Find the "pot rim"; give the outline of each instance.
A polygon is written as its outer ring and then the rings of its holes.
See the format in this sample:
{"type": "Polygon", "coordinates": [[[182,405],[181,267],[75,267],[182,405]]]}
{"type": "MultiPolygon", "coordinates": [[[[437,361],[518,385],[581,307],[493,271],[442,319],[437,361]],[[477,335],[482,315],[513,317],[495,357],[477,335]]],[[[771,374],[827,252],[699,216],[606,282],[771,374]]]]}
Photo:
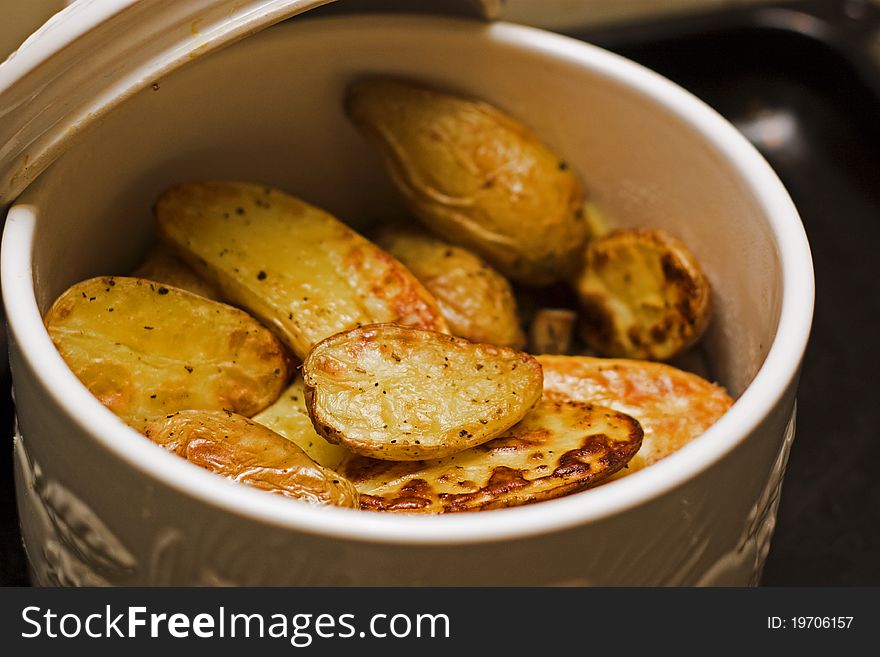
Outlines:
{"type": "MultiPolygon", "coordinates": [[[[785,188],[764,158],[731,124],[697,98],[665,78],[629,60],[577,40],[535,28],[501,22],[486,25],[458,19],[417,16],[341,16],[295,22],[294,29],[323,31],[338,28],[376,31],[383,29],[418,31],[454,30],[585,68],[641,94],[646,100],[662,106],[690,125],[715,152],[729,162],[765,216],[773,236],[781,268],[781,300],[777,330],[765,360],[753,380],[728,412],[700,437],[651,467],[581,493],[528,506],[478,513],[422,517],[313,506],[274,496],[226,481],[168,452],[128,427],[94,397],[65,364],[44,327],[35,296],[32,254],[39,207],[25,200],[10,208],[0,254],[0,277],[10,333],[33,376],[73,424],[129,466],[177,492],[236,515],[283,529],[361,542],[424,545],[467,544],[531,537],[594,522],[650,502],[699,475],[745,441],[767,418],[796,380],[809,335],[814,305],[814,277],[809,245],[799,216],[785,188]]],[[[291,23],[273,31],[291,29],[291,23]]]]}

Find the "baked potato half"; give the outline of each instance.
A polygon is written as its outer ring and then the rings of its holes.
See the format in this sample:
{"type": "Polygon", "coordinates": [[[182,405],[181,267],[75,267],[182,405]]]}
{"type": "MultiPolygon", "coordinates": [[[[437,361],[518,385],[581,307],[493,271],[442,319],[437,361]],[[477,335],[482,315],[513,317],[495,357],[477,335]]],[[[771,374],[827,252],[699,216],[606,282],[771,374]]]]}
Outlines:
{"type": "Polygon", "coordinates": [[[376,238],[377,243],[405,265],[434,296],[453,334],[471,341],[521,349],[525,343],[518,316],[515,297],[508,281],[481,258],[466,249],[458,247],[417,230],[401,228],[385,228],[379,232],[376,238]]]}
{"type": "Polygon", "coordinates": [[[253,417],[253,421],[263,425],[294,443],[304,451],[309,457],[322,466],[334,469],[349,452],[344,447],[330,443],[316,432],[306,407],[304,385],[301,377],[296,377],[292,384],[280,395],[276,402],[253,417]]]}
{"type": "Polygon", "coordinates": [[[358,495],[352,484],[335,472],[317,464],[295,444],[260,424],[237,414],[221,411],[182,411],[158,419],[148,424],[143,430],[147,438],[196,465],[233,481],[273,493],[316,504],[328,504],[352,508],[358,508],[358,495]]]}
{"type": "Polygon", "coordinates": [[[366,510],[420,513],[439,513],[482,510],[515,506],[563,496],[600,483],[621,469],[638,450],[642,439],[642,429],[632,417],[598,405],[567,401],[542,400],[523,420],[502,435],[491,441],[445,458],[415,462],[391,462],[353,456],[343,462],[339,469],[361,493],[361,508],[366,510]]]}
{"type": "Polygon", "coordinates": [[[248,310],[275,331],[301,360],[314,345],[330,335],[364,324],[392,322],[448,333],[448,327],[433,297],[401,263],[329,214],[290,195],[268,187],[236,182],[186,183],[164,192],[155,206],[160,233],[200,273],[216,284],[228,300],[248,310]]]}
{"type": "Polygon", "coordinates": [[[227,410],[251,416],[275,401],[288,379],[288,359],[279,339],[243,311],[170,286],[142,279],[121,277],[99,277],[76,284],[62,294],[43,318],[50,337],[72,371],[104,405],[138,430],[151,419],[184,409],[227,410]]]}
{"type": "Polygon", "coordinates": [[[340,444],[355,453],[385,460],[407,461],[443,457],[493,439],[520,420],[541,397],[542,373],[537,361],[526,353],[507,348],[474,343],[434,332],[388,324],[368,326],[335,335],[318,344],[302,365],[308,410],[317,432],[331,442],[340,444]]]}
{"type": "Polygon", "coordinates": [[[132,277],[141,278],[171,286],[217,301],[223,301],[222,296],[217,288],[199,275],[176,255],[171,250],[168,246],[160,243],[153,247],[139,267],[132,273],[132,277]]]}
{"type": "Polygon", "coordinates": [[[543,285],[563,278],[575,268],[587,231],[582,219],[583,191],[577,177],[568,165],[523,124],[486,103],[437,91],[410,81],[385,78],[367,78],[349,86],[344,107],[351,121],[379,151],[393,180],[413,213],[433,232],[480,255],[507,276],[529,285],[543,285]]]}
{"type": "Polygon", "coordinates": [[[553,400],[570,400],[604,405],[637,418],[644,431],[644,440],[638,453],[629,463],[625,473],[634,472],[667,456],[700,435],[720,418],[734,402],[724,389],[698,376],[661,363],[631,360],[557,356],[536,357],[544,369],[544,397],[553,400]]]}
{"type": "Polygon", "coordinates": [[[628,229],[618,230],[588,242],[582,268],[573,280],[582,309],[581,338],[602,356],[657,360],[668,359],[682,352],[700,338],[709,323],[711,308],[710,286],[696,259],[682,243],[660,230],[628,229]]]}

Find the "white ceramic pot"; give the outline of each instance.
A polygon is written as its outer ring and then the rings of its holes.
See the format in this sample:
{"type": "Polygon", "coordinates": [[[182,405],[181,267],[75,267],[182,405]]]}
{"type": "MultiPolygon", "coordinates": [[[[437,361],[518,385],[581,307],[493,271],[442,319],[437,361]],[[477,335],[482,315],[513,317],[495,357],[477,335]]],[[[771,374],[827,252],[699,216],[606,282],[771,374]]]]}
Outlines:
{"type": "Polygon", "coordinates": [[[781,480],[793,434],[795,387],[813,311],[813,275],[807,242],[797,212],[771,168],[732,127],[701,102],[654,73],[592,46],[531,28],[428,18],[345,17],[298,20],[281,25],[192,63],[127,99],[75,140],[68,151],[30,186],[9,213],[2,245],[2,282],[11,338],[11,357],[19,427],[16,443],[16,477],[22,528],[36,584],[348,584],[352,585],[537,584],[643,585],[757,583],[772,533],[781,480]],[[235,485],[190,464],[137,435],[94,399],[67,368],[43,328],[40,316],[66,286],[92,275],[127,272],[144,252],[152,230],[151,206],[160,190],[182,180],[212,178],[249,179],[283,187],[355,224],[397,212],[399,203],[375,157],[345,120],[339,103],[347,81],[372,71],[409,76],[488,99],[524,119],[581,173],[594,200],[617,224],[664,227],[689,243],[705,266],[717,297],[716,315],[705,344],[717,376],[738,399],[733,408],[703,436],[656,465],[610,484],[562,499],[514,509],[436,517],[406,517],[310,506],[235,485]]]}

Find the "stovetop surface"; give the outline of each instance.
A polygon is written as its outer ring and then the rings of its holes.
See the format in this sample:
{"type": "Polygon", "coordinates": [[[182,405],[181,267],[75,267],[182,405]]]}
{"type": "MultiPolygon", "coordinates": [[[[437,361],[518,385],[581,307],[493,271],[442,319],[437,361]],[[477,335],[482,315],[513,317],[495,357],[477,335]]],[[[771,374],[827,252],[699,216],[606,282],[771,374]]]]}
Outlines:
{"type": "MultiPolygon", "coordinates": [[[[806,356],[800,384],[797,437],[792,449],[775,532],[763,578],[763,585],[880,585],[880,408],[873,383],[880,375],[880,77],[880,8],[866,3],[826,0],[789,3],[777,7],[743,8],[634,26],[574,33],[579,38],[601,45],[649,66],[687,88],[726,116],[754,142],[778,173],[800,210],[812,247],[816,273],[817,304],[812,337],[806,356]]],[[[15,513],[11,441],[0,453],[0,585],[28,585],[26,567],[15,513]]],[[[0,432],[12,436],[12,406],[0,403],[0,432]]],[[[9,379],[0,381],[3,390],[9,390],[9,379]]]]}

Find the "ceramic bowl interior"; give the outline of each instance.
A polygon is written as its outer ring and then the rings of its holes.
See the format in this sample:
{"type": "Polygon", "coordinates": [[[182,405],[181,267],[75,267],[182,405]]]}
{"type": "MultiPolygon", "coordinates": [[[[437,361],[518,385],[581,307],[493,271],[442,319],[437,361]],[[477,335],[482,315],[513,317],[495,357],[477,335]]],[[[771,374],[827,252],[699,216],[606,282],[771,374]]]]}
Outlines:
{"type": "MultiPolygon", "coordinates": [[[[96,400],[73,404],[84,389],[54,353],[39,317],[68,285],[94,275],[129,272],[143,255],[153,234],[151,207],[159,192],[177,182],[196,179],[244,179],[281,187],[357,226],[405,212],[375,156],[345,119],[340,103],[345,86],[358,76],[377,73],[404,76],[486,99],[525,121],[582,176],[590,197],[613,225],[662,227],[693,248],[712,282],[716,314],[704,343],[716,378],[739,398],[733,409],[703,436],[660,464],[595,490],[527,508],[477,514],[484,517],[352,519],[352,513],[329,509],[316,520],[319,531],[363,532],[372,536],[455,536],[477,541],[499,532],[527,533],[607,515],[643,501],[695,475],[729,451],[764,417],[796,373],[808,333],[812,303],[812,273],[804,233],[791,202],[771,169],[735,130],[695,98],[647,70],[591,46],[537,30],[505,24],[488,25],[444,19],[375,17],[371,18],[296,19],[195,62],[125,101],[101,122],[73,138],[73,146],[24,194],[10,216],[16,220],[5,236],[3,273],[10,324],[25,355],[39,360],[39,373],[78,422],[95,426],[95,437],[161,479],[197,469],[169,464],[174,458],[119,424],[96,400]]],[[[206,495],[245,514],[259,504],[275,523],[295,523],[315,512],[301,505],[216,485],[211,476],[194,473],[175,483],[184,493],[206,495]]]]}

